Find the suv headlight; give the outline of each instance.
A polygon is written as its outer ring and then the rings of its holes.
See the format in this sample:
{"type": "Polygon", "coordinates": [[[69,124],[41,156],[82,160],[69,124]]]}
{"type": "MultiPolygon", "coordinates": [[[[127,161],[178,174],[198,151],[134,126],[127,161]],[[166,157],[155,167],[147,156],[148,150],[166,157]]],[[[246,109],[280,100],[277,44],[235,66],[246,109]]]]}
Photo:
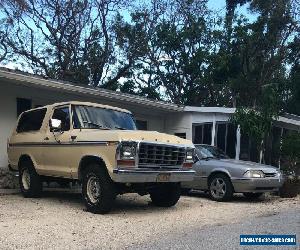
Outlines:
{"type": "Polygon", "coordinates": [[[121,142],[119,145],[118,152],[119,150],[119,157],[117,157],[121,160],[134,160],[136,156],[137,143],[135,142],[121,142]]]}
{"type": "Polygon", "coordinates": [[[249,170],[245,172],[243,176],[247,178],[264,178],[265,176],[263,172],[264,171],[258,170],[249,170]]]}
{"type": "Polygon", "coordinates": [[[195,157],[195,149],[193,148],[187,148],[186,150],[185,159],[183,164],[183,168],[186,168],[191,169],[193,165],[195,157]]]}
{"type": "Polygon", "coordinates": [[[186,149],[186,153],[185,162],[188,163],[193,163],[195,158],[195,149],[193,148],[188,148],[186,149]]]}

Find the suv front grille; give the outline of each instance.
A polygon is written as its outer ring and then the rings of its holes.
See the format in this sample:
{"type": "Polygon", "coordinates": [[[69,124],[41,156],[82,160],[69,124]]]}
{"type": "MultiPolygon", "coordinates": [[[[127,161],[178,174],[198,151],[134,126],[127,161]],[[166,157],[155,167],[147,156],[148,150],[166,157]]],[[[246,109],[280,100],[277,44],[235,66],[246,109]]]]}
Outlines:
{"type": "Polygon", "coordinates": [[[179,147],[167,145],[163,145],[147,143],[140,143],[139,152],[139,164],[138,162],[139,167],[147,167],[154,168],[158,167],[160,168],[162,167],[177,168],[181,167],[185,159],[185,148],[183,147],[179,147]]]}

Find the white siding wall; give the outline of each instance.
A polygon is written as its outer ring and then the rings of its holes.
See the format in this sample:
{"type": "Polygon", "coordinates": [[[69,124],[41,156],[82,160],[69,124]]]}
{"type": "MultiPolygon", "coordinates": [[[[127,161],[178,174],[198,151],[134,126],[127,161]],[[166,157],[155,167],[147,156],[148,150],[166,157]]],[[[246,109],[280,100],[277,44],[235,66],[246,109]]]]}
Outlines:
{"type": "Polygon", "coordinates": [[[229,114],[215,113],[209,113],[187,112],[183,112],[181,113],[176,113],[168,115],[167,119],[166,120],[165,132],[170,134],[181,133],[186,133],[186,138],[190,140],[192,140],[193,136],[193,124],[198,124],[210,122],[214,122],[214,118],[216,122],[228,121],[229,117],[229,114]]]}
{"type": "Polygon", "coordinates": [[[2,87],[5,87],[1,85],[0,86],[0,167],[4,167],[7,166],[7,139],[10,135],[12,131],[16,121],[17,117],[16,111],[16,107],[15,94],[10,91],[2,87]]]}
{"type": "Polygon", "coordinates": [[[192,140],[192,115],[191,113],[187,113],[181,112],[183,113],[177,113],[171,114],[167,116],[165,128],[165,132],[169,134],[182,133],[186,133],[186,139],[192,140]]]}
{"type": "Polygon", "coordinates": [[[165,120],[164,122],[164,117],[160,116],[161,115],[154,116],[146,114],[137,113],[132,110],[132,111],[134,114],[136,120],[140,120],[148,122],[147,123],[147,130],[152,131],[165,132],[164,126],[165,120]]]}
{"type": "Polygon", "coordinates": [[[209,122],[213,122],[214,120],[214,115],[215,117],[216,122],[224,121],[228,121],[229,117],[229,114],[213,113],[199,113],[193,112],[192,115],[192,123],[200,123],[198,124],[209,122]]]}

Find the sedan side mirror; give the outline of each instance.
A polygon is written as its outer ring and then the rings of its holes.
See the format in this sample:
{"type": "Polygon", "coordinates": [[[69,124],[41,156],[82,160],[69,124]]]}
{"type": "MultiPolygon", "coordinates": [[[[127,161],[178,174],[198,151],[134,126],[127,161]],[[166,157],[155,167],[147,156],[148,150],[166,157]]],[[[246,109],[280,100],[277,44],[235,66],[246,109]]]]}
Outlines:
{"type": "Polygon", "coordinates": [[[50,131],[55,132],[60,132],[62,129],[62,121],[58,119],[51,119],[50,122],[50,131]]]}

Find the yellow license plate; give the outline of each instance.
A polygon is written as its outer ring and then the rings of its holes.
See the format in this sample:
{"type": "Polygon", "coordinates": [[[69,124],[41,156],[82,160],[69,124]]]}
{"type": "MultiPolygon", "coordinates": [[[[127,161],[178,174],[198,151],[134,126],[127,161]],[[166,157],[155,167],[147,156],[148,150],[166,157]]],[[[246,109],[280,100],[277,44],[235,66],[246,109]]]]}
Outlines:
{"type": "Polygon", "coordinates": [[[161,173],[163,174],[158,174],[156,181],[159,182],[168,182],[170,179],[171,174],[167,173],[161,173]]]}

